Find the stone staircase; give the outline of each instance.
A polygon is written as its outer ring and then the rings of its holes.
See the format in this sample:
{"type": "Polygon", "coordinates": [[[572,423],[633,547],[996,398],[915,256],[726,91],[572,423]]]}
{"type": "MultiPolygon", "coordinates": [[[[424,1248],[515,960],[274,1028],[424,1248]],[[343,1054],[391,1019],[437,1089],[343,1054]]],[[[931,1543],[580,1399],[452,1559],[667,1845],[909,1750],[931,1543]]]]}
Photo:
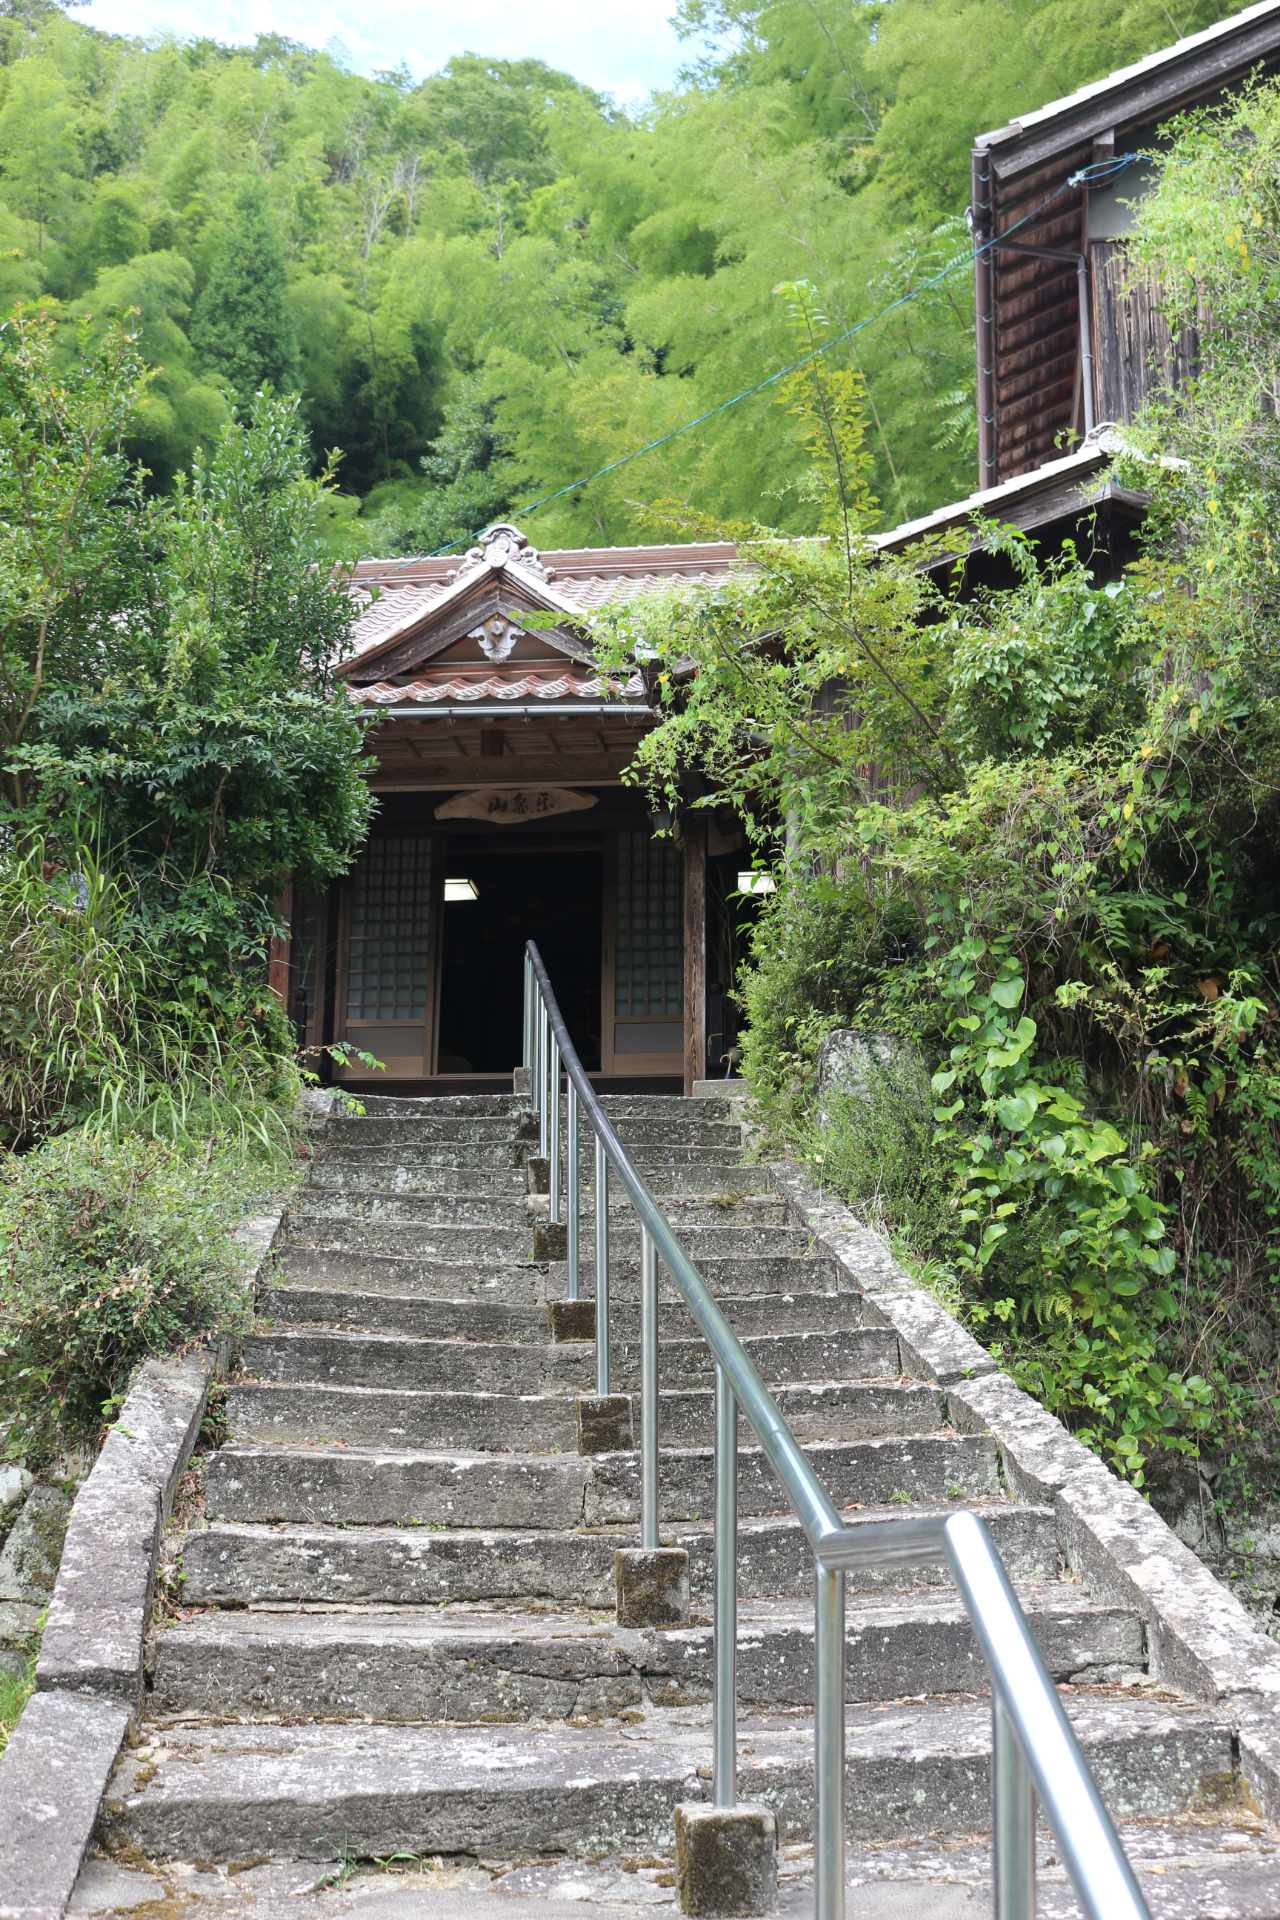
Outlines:
{"type": "MultiPolygon", "coordinates": [[[[679,1629],[620,1629],[614,1614],[614,1552],[639,1541],[639,1455],[579,1452],[575,1397],[596,1391],[590,1307],[567,1308],[565,1263],[532,1262],[531,1118],[516,1099],[369,1100],[366,1116],[330,1119],[277,1272],[226,1398],[227,1440],[207,1462],[205,1518],[172,1543],[170,1575],[182,1598],[153,1634],[148,1721],[108,1796],[107,1836],[130,1857],[207,1862],[458,1856],[502,1879],[556,1859],[582,1862],[641,1857],[651,1868],[648,1902],[669,1899],[673,1806],[710,1796],[712,1379],[706,1347],[661,1271],[661,1539],[689,1550],[693,1614],[679,1629]]],[[[792,1224],[764,1169],[746,1165],[728,1101],[617,1095],[604,1104],[849,1524],[963,1504],[986,1518],[1114,1816],[1161,1834],[1242,1820],[1232,1732],[1205,1710],[1146,1682],[1141,1622],[1062,1574],[1053,1510],[1017,1504],[1005,1494],[994,1440],[951,1431],[942,1390],[903,1375],[895,1332],[860,1322],[860,1299],[792,1224]]],[[[899,1569],[849,1576],[847,1809],[851,1850],[988,1833],[990,1720],[984,1668],[956,1592],[939,1569],[912,1581],[899,1569]]],[[[744,1422],[740,1458],[740,1793],[778,1808],[786,1884],[803,1888],[812,1813],[813,1579],[804,1540],[744,1422]]],[[[633,1212],[617,1195],[611,1213],[612,1391],[634,1391],[639,1381],[639,1237],[633,1212]]],[[[594,1294],[591,1197],[583,1220],[583,1295],[594,1294]]]]}

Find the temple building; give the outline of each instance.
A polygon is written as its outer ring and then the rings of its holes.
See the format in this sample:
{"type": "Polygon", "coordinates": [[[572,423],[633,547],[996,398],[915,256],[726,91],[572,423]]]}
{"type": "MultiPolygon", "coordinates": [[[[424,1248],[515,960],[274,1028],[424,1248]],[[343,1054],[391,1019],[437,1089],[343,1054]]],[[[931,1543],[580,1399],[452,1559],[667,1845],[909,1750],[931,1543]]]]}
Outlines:
{"type": "Polygon", "coordinates": [[[604,1088],[680,1091],[728,1067],[722,978],[729,970],[733,915],[727,903],[747,856],[729,812],[700,809],[672,820],[652,815],[644,792],[621,777],[655,718],[641,676],[603,685],[582,635],[580,615],[682,581],[712,585],[737,563],[731,544],[537,552],[515,526],[491,527],[464,558],[361,563],[352,585],[365,604],[343,676],[352,698],[384,716],[366,748],[380,811],[353,870],[322,896],[293,897],[290,952],[275,957],[312,1046],[345,1042],[384,1063],[377,1071],[350,1057],[334,1077],[392,1092],[480,1090],[509,1082],[521,1052],[521,957],[526,939],[538,940],[582,1062],[604,1088]]]}

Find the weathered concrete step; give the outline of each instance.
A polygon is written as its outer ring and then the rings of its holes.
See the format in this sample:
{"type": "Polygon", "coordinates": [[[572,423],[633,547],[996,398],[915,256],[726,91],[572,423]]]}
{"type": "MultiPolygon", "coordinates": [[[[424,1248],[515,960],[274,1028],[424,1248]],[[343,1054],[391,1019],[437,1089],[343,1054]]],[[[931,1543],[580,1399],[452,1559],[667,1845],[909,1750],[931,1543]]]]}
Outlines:
{"type": "Polygon", "coordinates": [[[482,1116],[512,1116],[526,1114],[530,1108],[527,1097],[506,1093],[459,1095],[436,1095],[418,1099],[362,1092],[359,1099],[368,1115],[381,1117],[482,1116]]]}
{"type": "MultiPolygon", "coordinates": [[[[514,1224],[434,1224],[313,1214],[290,1215],[288,1230],[290,1243],[456,1262],[484,1257],[502,1260],[532,1256],[534,1222],[526,1215],[514,1224]]],[[[691,1259],[804,1258],[812,1242],[806,1230],[780,1225],[748,1226],[726,1225],[692,1228],[680,1234],[681,1243],[691,1259]]],[[[610,1234],[610,1255],[622,1261],[639,1256],[640,1234],[638,1225],[628,1223],[610,1234]]]]}
{"type": "MultiPolygon", "coordinates": [[[[241,1371],[246,1378],[292,1383],[423,1389],[458,1386],[462,1379],[477,1391],[510,1393],[595,1392],[595,1342],[548,1343],[544,1320],[540,1339],[475,1341],[456,1337],[413,1339],[373,1332],[279,1332],[247,1336],[242,1344],[241,1371]]],[[[867,1328],[842,1331],[748,1336],[745,1347],[771,1388],[792,1383],[896,1377],[900,1370],[897,1334],[891,1329],[867,1328]]],[[[713,1385],[714,1364],[704,1339],[659,1341],[659,1380],[663,1387],[713,1385]]],[[[639,1390],[638,1315],[626,1312],[626,1330],[615,1324],[611,1341],[611,1386],[621,1393],[639,1390]]]]}
{"type": "MultiPolygon", "coordinates": [[[[540,1263],[514,1258],[460,1258],[454,1261],[336,1248],[318,1248],[286,1241],[279,1260],[288,1283],[455,1299],[474,1293],[519,1304],[545,1303],[567,1298],[567,1263],[540,1263]]],[[[696,1263],[704,1280],[719,1299],[835,1292],[841,1274],[834,1259],[815,1257],[702,1257],[696,1263]]],[[[639,1299],[639,1260],[624,1255],[616,1258],[610,1250],[611,1302],[633,1303],[639,1299]]],[[[659,1297],[662,1302],[683,1308],[681,1296],[659,1262],[659,1297]]],[[[584,1260],[581,1267],[581,1296],[594,1299],[594,1267],[584,1260]]]]}
{"type": "MultiPolygon", "coordinates": [[[[414,1117],[333,1116],[326,1124],[325,1143],[408,1144],[436,1141],[489,1142],[515,1138],[518,1128],[523,1139],[531,1136],[530,1116],[429,1115],[414,1117]]],[[[624,1145],[637,1144],[739,1148],[742,1140],[741,1126],[729,1121],[653,1112],[618,1116],[614,1126],[624,1145]]]]}
{"type": "MultiPolygon", "coordinates": [[[[225,1406],[229,1433],[237,1440],[311,1445],[340,1442],[348,1446],[480,1451],[502,1457],[576,1452],[579,1438],[573,1390],[526,1392],[392,1388],[321,1384],[302,1385],[238,1381],[228,1387],[225,1406]]],[[[935,1433],[943,1424],[942,1391],[920,1382],[877,1381],[777,1387],[773,1398],[798,1440],[832,1441],[935,1433]]],[[[659,1396],[659,1435],[662,1446],[684,1449],[711,1446],[714,1433],[714,1395],[710,1388],[663,1390],[659,1396]]],[[[744,1447],[751,1442],[744,1423],[744,1447]]]]}
{"type": "MultiPolygon", "coordinates": [[[[184,1599],[190,1606],[333,1602],[351,1605],[403,1606],[532,1600],[612,1610],[615,1600],[614,1551],[637,1544],[635,1529],[547,1530],[354,1526],[215,1524],[187,1534],[183,1548],[184,1599]]],[[[798,1522],[789,1515],[742,1520],[738,1538],[738,1587],[741,1598],[813,1597],[813,1560],[798,1522]]],[[[1054,1511],[993,1498],[975,1504],[1012,1580],[1053,1579],[1059,1562],[1054,1511]]],[[[664,1541],[688,1550],[694,1598],[708,1602],[712,1591],[713,1539],[710,1521],[664,1529],[664,1541]]],[[[845,1576],[851,1591],[883,1592],[906,1586],[953,1587],[949,1571],[939,1565],[911,1570],[868,1567],[845,1576]]],[[[873,1524],[900,1515],[903,1508],[871,1506],[842,1514],[845,1525],[873,1524]]],[[[926,1504],[912,1508],[913,1514],[953,1510],[926,1504]]]]}
{"type": "MultiPolygon", "coordinates": [[[[510,1154],[482,1158],[474,1165],[424,1163],[418,1156],[368,1155],[356,1148],[318,1156],[307,1193],[390,1191],[409,1193],[513,1193],[524,1196],[528,1178],[524,1166],[512,1166],[510,1154]]],[[[663,1158],[638,1164],[654,1194],[763,1194],[771,1191],[767,1167],[747,1166],[718,1156],[708,1159],[671,1164],[663,1158]]],[[[610,1186],[611,1205],[622,1207],[628,1205],[615,1178],[610,1186]]],[[[584,1160],[584,1182],[593,1179],[589,1161],[584,1160]]],[[[584,1211],[591,1212],[594,1200],[585,1203],[584,1211]]]]}
{"type": "MultiPolygon", "coordinates": [[[[152,1858],[243,1860],[252,1857],[330,1860],[338,1848],[358,1856],[468,1853],[492,1856],[599,1853],[626,1846],[670,1847],[674,1805],[708,1795],[709,1728],[676,1725],[658,1715],[651,1726],[452,1729],[366,1725],[167,1730],[123,1755],[104,1804],[104,1836],[111,1847],[134,1846],[152,1858]]],[[[892,1839],[940,1831],[981,1832],[991,1825],[989,1706],[924,1700],[881,1711],[856,1706],[847,1717],[846,1811],[851,1838],[892,1839]]],[[[1106,1804],[1116,1818],[1156,1818],[1218,1800],[1234,1773],[1231,1732],[1203,1711],[1076,1696],[1065,1702],[1106,1804]]],[[[773,1725],[744,1718],[741,1726],[739,1795],[775,1806],[784,1840],[804,1839],[812,1826],[812,1732],[807,1720],[773,1725]]]]}
{"type": "MultiPolygon", "coordinates": [[[[521,1137],[509,1142],[413,1141],[372,1142],[363,1145],[358,1139],[328,1142],[316,1154],[318,1166],[341,1164],[352,1168],[381,1167],[416,1169],[523,1165],[524,1158],[537,1156],[538,1140],[521,1137]]],[[[718,1168],[740,1165],[740,1146],[628,1142],[629,1153],[648,1181],[651,1172],[667,1167],[718,1168]]],[[[759,1169],[743,1169],[743,1173],[761,1173],[759,1169]]],[[[590,1164],[590,1156],[584,1156],[584,1166],[590,1164]]]]}
{"type": "MultiPolygon", "coordinates": [[[[265,1321],[286,1326],[321,1325],[428,1338],[539,1344],[548,1338],[548,1307],[510,1303],[473,1296],[457,1300],[409,1293],[373,1292],[357,1287],[289,1285],[274,1287],[260,1297],[259,1310],[265,1321]]],[[[780,1325],[791,1330],[783,1338],[800,1337],[810,1332],[832,1337],[860,1326],[861,1297],[852,1293],[796,1293],[720,1300],[722,1308],[739,1339],[768,1333],[780,1325]]],[[[625,1302],[611,1310],[612,1343],[638,1341],[638,1310],[625,1302]]],[[[692,1337],[694,1322],[681,1302],[666,1304],[661,1323],[664,1338],[686,1327],[692,1337]]],[[[290,1275],[300,1277],[297,1265],[290,1262],[290,1275]]],[[[589,1364],[594,1379],[594,1358],[589,1364]]]]}
{"type": "MultiPolygon", "coordinates": [[[[639,1514],[639,1461],[635,1453],[542,1455],[323,1446],[310,1448],[238,1443],[222,1447],[206,1469],[206,1505],[209,1516],[227,1520],[372,1525],[432,1524],[446,1526],[571,1528],[636,1524],[639,1514]]],[[[991,1437],[928,1434],[916,1437],[808,1443],[803,1450],[836,1505],[986,1498],[999,1490],[996,1451],[991,1437]]],[[[711,1449],[663,1450],[659,1514],[667,1523],[698,1518],[713,1511],[713,1462],[711,1449]]],[[[786,1501],[762,1453],[746,1449],[739,1454],[739,1512],[744,1516],[781,1512],[786,1501]]]]}
{"type": "MultiPolygon", "coordinates": [[[[511,1617],[401,1610],[355,1613],[217,1613],[169,1626],[156,1636],[152,1709],[163,1714],[310,1715],[330,1721],[364,1714],[380,1722],[593,1719],[641,1708],[698,1705],[712,1698],[713,1633],[705,1623],[673,1631],[629,1631],[573,1613],[511,1617]]],[[[893,1601],[854,1601],[847,1614],[846,1688],[849,1701],[895,1700],[911,1694],[983,1693],[989,1686],[985,1663],[960,1599],[936,1593],[913,1593],[893,1601]]],[[[1136,1612],[1091,1601],[1081,1588],[1067,1586],[1019,1595],[1052,1676],[1084,1684],[1144,1667],[1142,1628],[1136,1612]]],[[[812,1611],[793,1602],[748,1604],[740,1608],[737,1641],[737,1699],[746,1708],[812,1708],[815,1688],[812,1611]]]]}
{"type": "Polygon", "coordinates": [[[512,1165],[509,1154],[499,1163],[464,1166],[405,1167],[395,1158],[367,1166],[361,1161],[354,1165],[341,1158],[316,1158],[311,1179],[298,1196],[298,1205],[324,1204],[333,1197],[372,1194],[402,1194],[423,1198],[435,1195],[513,1199],[523,1203],[528,1189],[528,1176],[523,1166],[512,1165]]]}
{"type": "MultiPolygon", "coordinates": [[[[300,1230],[335,1220],[518,1228],[529,1235],[533,1216],[524,1192],[458,1194],[441,1192],[417,1194],[366,1188],[356,1190],[311,1185],[303,1189],[292,1212],[300,1230]]],[[[791,1223],[787,1204],[780,1195],[725,1195],[715,1196],[664,1196],[663,1209],[678,1236],[690,1231],[748,1227],[786,1227],[791,1223]]],[[[629,1202],[619,1196],[608,1209],[611,1235],[634,1235],[635,1213],[629,1202]]],[[[594,1233],[594,1205],[582,1205],[579,1216],[584,1231],[594,1233]]],[[[540,1196],[539,1218],[548,1218],[548,1196],[540,1196]]],[[[566,1198],[561,1217],[568,1220],[568,1204],[566,1198]]]]}

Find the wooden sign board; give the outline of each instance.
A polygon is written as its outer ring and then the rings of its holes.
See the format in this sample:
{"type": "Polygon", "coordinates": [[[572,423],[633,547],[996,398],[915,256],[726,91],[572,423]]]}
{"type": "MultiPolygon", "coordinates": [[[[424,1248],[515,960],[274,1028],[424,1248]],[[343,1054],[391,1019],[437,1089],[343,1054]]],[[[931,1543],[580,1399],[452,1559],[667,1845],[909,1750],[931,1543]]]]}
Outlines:
{"type": "Polygon", "coordinates": [[[559,814],[590,809],[598,803],[595,795],[560,787],[488,787],[463,791],[435,808],[436,819],[476,819],[503,825],[513,825],[546,818],[559,814]]]}

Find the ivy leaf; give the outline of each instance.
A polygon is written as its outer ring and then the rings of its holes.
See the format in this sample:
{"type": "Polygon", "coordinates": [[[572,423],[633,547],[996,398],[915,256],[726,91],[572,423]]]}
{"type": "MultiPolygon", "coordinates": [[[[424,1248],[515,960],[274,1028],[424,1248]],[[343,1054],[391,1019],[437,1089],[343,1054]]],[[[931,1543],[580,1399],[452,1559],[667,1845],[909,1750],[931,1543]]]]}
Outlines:
{"type": "Polygon", "coordinates": [[[954,1069],[947,1071],[939,1071],[932,1076],[930,1084],[932,1090],[936,1095],[940,1095],[953,1085],[958,1076],[958,1071],[954,1069]]]}
{"type": "Polygon", "coordinates": [[[997,980],[991,987],[991,996],[1001,1008],[1011,1009],[1020,1003],[1024,995],[1025,987],[1021,977],[997,980]]]}
{"type": "Polygon", "coordinates": [[[1017,1132],[1026,1128],[1034,1117],[1039,1103],[1033,1090],[1024,1088],[1017,1094],[1000,1100],[997,1105],[997,1113],[1002,1125],[1010,1132],[1017,1132]]]}

